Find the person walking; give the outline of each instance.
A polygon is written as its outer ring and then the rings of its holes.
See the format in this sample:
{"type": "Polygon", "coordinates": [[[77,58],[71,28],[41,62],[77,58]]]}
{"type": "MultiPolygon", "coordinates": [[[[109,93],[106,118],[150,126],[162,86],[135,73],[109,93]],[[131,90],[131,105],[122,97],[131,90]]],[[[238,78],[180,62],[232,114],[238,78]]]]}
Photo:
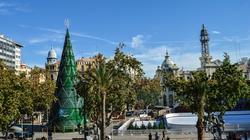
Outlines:
{"type": "Polygon", "coordinates": [[[153,134],[149,133],[149,140],[152,140],[152,135],[153,134]]]}
{"type": "Polygon", "coordinates": [[[155,140],[159,140],[159,136],[157,131],[155,135],[155,140]]]}
{"type": "Polygon", "coordinates": [[[162,133],[163,137],[162,135],[162,140],[165,140],[165,131],[163,131],[162,133]]]}

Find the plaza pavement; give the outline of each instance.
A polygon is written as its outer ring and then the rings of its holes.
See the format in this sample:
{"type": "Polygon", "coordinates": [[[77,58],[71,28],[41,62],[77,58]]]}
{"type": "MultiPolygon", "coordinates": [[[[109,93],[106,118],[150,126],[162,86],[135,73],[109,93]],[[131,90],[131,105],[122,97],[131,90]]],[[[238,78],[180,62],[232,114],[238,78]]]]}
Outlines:
{"type": "MultiPolygon", "coordinates": [[[[112,140],[148,140],[148,134],[142,134],[138,135],[114,135],[112,136],[112,140]]],[[[79,133],[75,133],[77,132],[73,133],[53,133],[53,140],[72,140],[72,138],[82,138],[85,136],[83,135],[79,135],[79,133]]],[[[169,134],[171,135],[166,135],[165,138],[168,136],[170,139],[171,140],[196,140],[197,138],[197,134],[169,134]]],[[[35,133],[34,138],[34,140],[38,139],[36,138],[47,137],[47,133],[41,133],[37,132],[39,133],[35,133]]],[[[208,134],[206,134],[205,137],[206,140],[211,140],[213,138],[212,135],[208,134]]],[[[159,131],[159,136],[160,140],[162,139],[162,135],[159,131]]],[[[153,133],[152,136],[153,140],[155,139],[155,135],[153,133]]]]}

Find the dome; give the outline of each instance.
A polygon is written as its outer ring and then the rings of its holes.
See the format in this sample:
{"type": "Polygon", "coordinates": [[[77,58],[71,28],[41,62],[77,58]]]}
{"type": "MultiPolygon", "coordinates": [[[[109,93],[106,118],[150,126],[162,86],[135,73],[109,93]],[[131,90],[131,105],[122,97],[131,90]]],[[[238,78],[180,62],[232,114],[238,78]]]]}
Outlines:
{"type": "Polygon", "coordinates": [[[167,59],[165,59],[162,64],[162,68],[165,69],[172,69],[174,66],[174,62],[169,58],[167,59]]]}
{"type": "Polygon", "coordinates": [[[52,47],[51,49],[48,53],[48,58],[57,58],[57,56],[55,51],[52,47]]]}

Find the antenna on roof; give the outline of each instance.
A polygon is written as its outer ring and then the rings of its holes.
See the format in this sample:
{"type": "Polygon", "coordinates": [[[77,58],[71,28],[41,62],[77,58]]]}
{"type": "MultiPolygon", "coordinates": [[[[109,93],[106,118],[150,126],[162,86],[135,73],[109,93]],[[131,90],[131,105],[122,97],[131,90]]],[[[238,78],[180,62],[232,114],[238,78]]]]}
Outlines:
{"type": "Polygon", "coordinates": [[[70,23],[69,19],[66,18],[64,22],[66,28],[69,28],[70,24],[70,23]]]}

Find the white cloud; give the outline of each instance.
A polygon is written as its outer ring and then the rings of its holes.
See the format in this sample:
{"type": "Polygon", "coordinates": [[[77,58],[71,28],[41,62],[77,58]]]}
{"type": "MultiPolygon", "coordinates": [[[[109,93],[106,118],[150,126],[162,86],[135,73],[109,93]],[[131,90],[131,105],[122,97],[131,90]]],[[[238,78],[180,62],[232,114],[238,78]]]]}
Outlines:
{"type": "Polygon", "coordinates": [[[220,34],[221,32],[215,30],[211,32],[214,34],[220,34]]]}
{"type": "Polygon", "coordinates": [[[142,52],[139,53],[134,55],[138,60],[142,62],[144,71],[147,77],[153,77],[157,68],[157,66],[161,65],[161,64],[164,59],[165,54],[167,49],[169,53],[173,51],[173,49],[167,46],[162,45],[162,46],[151,48],[146,48],[140,51],[142,52]]]}
{"type": "Polygon", "coordinates": [[[188,50],[185,49],[185,53],[183,50],[184,50],[181,46],[177,47],[172,47],[164,45],[162,46],[151,48],[145,48],[141,53],[133,55],[138,59],[138,60],[142,62],[144,71],[147,77],[153,77],[157,68],[157,66],[160,66],[165,58],[166,53],[166,49],[167,50],[170,56],[170,58],[180,69],[183,68],[185,69],[183,70],[196,70],[199,66],[200,68],[200,63],[199,59],[200,55],[199,49],[196,50],[198,51],[188,50]]]}
{"type": "Polygon", "coordinates": [[[137,48],[142,46],[144,42],[143,38],[144,40],[144,36],[142,35],[138,35],[134,37],[132,37],[132,43],[131,41],[132,48],[137,48]]]}
{"type": "Polygon", "coordinates": [[[87,38],[96,40],[103,41],[112,45],[117,45],[118,43],[107,39],[95,36],[85,34],[72,32],[71,34],[78,37],[87,38]]]}
{"type": "Polygon", "coordinates": [[[44,34],[44,35],[37,37],[32,38],[28,40],[28,43],[33,44],[48,42],[62,42],[64,37],[62,34],[44,34]]]}
{"type": "Polygon", "coordinates": [[[137,58],[145,61],[154,61],[163,60],[166,50],[171,51],[172,51],[172,49],[167,47],[168,46],[158,46],[160,47],[149,48],[142,51],[141,53],[133,55],[137,58]]]}
{"type": "Polygon", "coordinates": [[[17,3],[13,4],[15,3],[0,2],[0,15],[8,15],[19,12],[26,12],[30,11],[27,7],[27,5],[26,5],[22,3],[22,4],[17,3]]]}
{"type": "Polygon", "coordinates": [[[40,43],[48,41],[47,39],[41,38],[33,38],[28,41],[31,45],[32,44],[40,43]]]}
{"type": "MultiPolygon", "coordinates": [[[[114,41],[104,38],[96,36],[86,34],[74,32],[71,32],[70,34],[77,37],[86,38],[96,40],[102,41],[112,45],[117,45],[118,43],[114,41]]],[[[64,35],[65,33],[65,31],[55,29],[40,27],[33,27],[26,25],[19,25],[19,27],[24,28],[32,28],[38,30],[49,32],[56,33],[56,34],[60,34],[64,35]]]]}

